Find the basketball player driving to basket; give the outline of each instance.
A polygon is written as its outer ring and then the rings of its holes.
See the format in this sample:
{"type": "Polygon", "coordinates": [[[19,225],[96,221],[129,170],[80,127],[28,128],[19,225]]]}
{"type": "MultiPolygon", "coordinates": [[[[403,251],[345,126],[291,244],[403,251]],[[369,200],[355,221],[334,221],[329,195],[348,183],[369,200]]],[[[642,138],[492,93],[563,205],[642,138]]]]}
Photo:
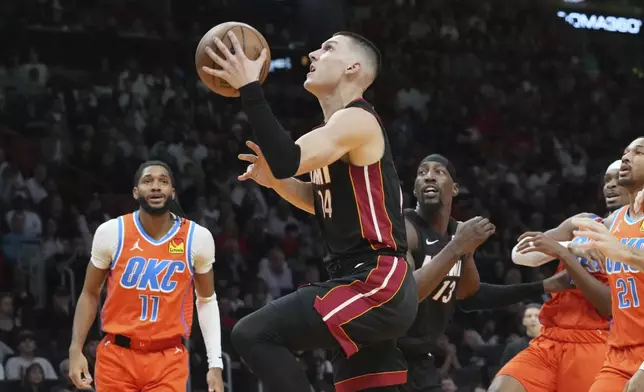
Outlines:
{"type": "Polygon", "coordinates": [[[214,40],[222,56],[208,49],[207,53],[222,69],[205,68],[204,72],[224,79],[234,88],[238,89],[257,143],[247,143],[255,154],[242,154],[239,158],[251,163],[246,173],[240,176],[240,180],[252,179],[264,186],[272,188],[293,205],[316,216],[325,240],[328,254],[324,261],[331,280],[306,286],[265,306],[237,323],[232,333],[232,341],[239,354],[255,374],[273,391],[309,392],[311,387],[306,375],[291,351],[319,348],[339,348],[333,365],[335,390],[340,392],[369,390],[396,391],[395,385],[406,383],[407,372],[402,353],[396,348],[396,340],[412,325],[417,309],[417,292],[412,273],[405,259],[407,245],[402,206],[402,193],[385,130],[373,107],[362,99],[362,93],[374,82],[380,66],[380,53],[373,43],[354,33],[342,32],[334,35],[309,55],[311,64],[304,87],[319,99],[325,123],[294,142],[274,116],[257,81],[263,64],[264,53],[254,62],[247,58],[234,34],[229,34],[235,55],[218,39],[214,40]],[[310,173],[311,182],[304,182],[291,177],[310,173]]]}

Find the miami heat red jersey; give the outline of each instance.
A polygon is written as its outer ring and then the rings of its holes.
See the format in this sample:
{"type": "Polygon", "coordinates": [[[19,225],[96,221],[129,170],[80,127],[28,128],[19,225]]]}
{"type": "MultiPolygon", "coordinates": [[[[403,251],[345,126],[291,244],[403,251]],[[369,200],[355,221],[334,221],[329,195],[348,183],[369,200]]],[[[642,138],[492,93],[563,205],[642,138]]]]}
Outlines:
{"type": "MultiPolygon", "coordinates": [[[[546,327],[557,327],[566,329],[589,330],[607,330],[609,327],[609,320],[600,315],[595,308],[584,296],[579,289],[574,288],[557,293],[553,293],[551,299],[545,302],[540,312],[540,322],[546,327]]],[[[601,270],[599,263],[581,258],[579,258],[579,262],[589,271],[594,278],[608,285],[608,278],[601,270]]],[[[587,242],[587,238],[583,237],[576,237],[572,241],[580,243],[587,242]]],[[[565,264],[560,262],[555,273],[558,273],[565,269],[565,264]]]]}
{"type": "Polygon", "coordinates": [[[179,336],[189,337],[193,316],[193,264],[190,258],[192,238],[196,223],[183,219],[177,219],[173,227],[164,237],[157,241],[146,234],[136,212],[118,218],[119,236],[107,281],[107,296],[101,312],[102,328],[104,332],[123,335],[138,339],[159,340],[179,336]]]}
{"type": "MultiPolygon", "coordinates": [[[[644,276],[636,269],[618,260],[607,259],[606,266],[611,292],[612,306],[612,315],[613,319],[608,340],[609,345],[615,347],[622,347],[640,345],[644,344],[644,311],[640,299],[644,299],[644,276]]],[[[610,230],[622,243],[634,248],[644,248],[644,219],[632,220],[628,214],[629,207],[625,206],[618,211],[610,230]]]]}

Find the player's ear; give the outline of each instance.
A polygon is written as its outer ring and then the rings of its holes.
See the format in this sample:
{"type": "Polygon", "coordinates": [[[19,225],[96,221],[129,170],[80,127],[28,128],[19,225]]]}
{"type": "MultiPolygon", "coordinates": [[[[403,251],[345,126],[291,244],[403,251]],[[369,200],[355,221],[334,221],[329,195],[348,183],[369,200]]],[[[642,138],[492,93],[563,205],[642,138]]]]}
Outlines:
{"type": "Polygon", "coordinates": [[[172,194],[172,200],[176,200],[176,193],[173,187],[172,194]]]}
{"type": "Polygon", "coordinates": [[[132,194],[133,194],[133,198],[136,200],[138,200],[139,196],[138,189],[137,187],[133,187],[132,194]]]}
{"type": "Polygon", "coordinates": [[[453,186],[453,197],[454,197],[458,196],[459,192],[460,189],[458,184],[456,183],[454,183],[453,186]]]}
{"type": "Polygon", "coordinates": [[[348,74],[355,74],[360,71],[361,67],[359,63],[354,63],[350,65],[349,65],[346,70],[345,73],[348,74]]]}

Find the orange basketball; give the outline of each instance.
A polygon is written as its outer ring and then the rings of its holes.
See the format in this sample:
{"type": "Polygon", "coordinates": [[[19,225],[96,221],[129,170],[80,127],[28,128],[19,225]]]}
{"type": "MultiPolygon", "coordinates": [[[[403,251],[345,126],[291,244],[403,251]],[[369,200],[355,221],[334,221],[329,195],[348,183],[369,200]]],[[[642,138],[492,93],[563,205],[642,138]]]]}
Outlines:
{"type": "Polygon", "coordinates": [[[214,37],[218,37],[233,53],[232,44],[227,34],[230,30],[234,33],[239,41],[247,57],[252,60],[256,60],[260,55],[262,49],[266,48],[268,52],[265,64],[261,71],[259,80],[262,84],[267,77],[270,66],[270,49],[266,40],[261,33],[251,26],[240,22],[227,22],[215,26],[204,35],[198,45],[195,56],[196,69],[199,76],[202,81],[209,89],[218,94],[227,97],[235,97],[239,96],[239,92],[233,88],[223,79],[205,73],[201,68],[204,66],[216,69],[221,69],[206,53],[206,47],[209,47],[219,55],[223,57],[213,41],[214,37]]]}

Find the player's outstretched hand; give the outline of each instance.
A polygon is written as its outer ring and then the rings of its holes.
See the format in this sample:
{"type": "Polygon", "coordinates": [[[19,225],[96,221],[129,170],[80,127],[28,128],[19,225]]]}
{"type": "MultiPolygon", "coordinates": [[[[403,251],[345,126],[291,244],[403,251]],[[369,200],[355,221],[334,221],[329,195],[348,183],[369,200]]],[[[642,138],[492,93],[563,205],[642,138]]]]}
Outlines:
{"type": "Polygon", "coordinates": [[[525,254],[532,252],[540,252],[555,258],[559,258],[566,252],[568,252],[567,248],[563,246],[557,241],[540,232],[526,232],[518,238],[517,252],[525,254]]]}
{"type": "Polygon", "coordinates": [[[573,225],[577,226],[578,230],[574,231],[575,236],[588,238],[588,242],[568,245],[573,253],[577,254],[576,251],[580,253],[586,252],[590,253],[591,259],[598,260],[594,257],[601,257],[599,261],[603,263],[606,257],[616,260],[623,260],[627,259],[630,248],[620,242],[610,231],[605,225],[588,218],[574,218],[572,221],[573,225]]]}
{"type": "Polygon", "coordinates": [[[239,154],[239,159],[250,163],[245,173],[237,177],[240,181],[244,181],[250,179],[254,180],[258,184],[268,188],[272,188],[272,183],[276,180],[271,171],[265,159],[259,146],[251,141],[247,141],[246,144],[255,154],[239,154]]]}
{"type": "Polygon", "coordinates": [[[218,368],[210,368],[207,374],[207,383],[209,392],[224,392],[222,369],[218,368]]]}
{"type": "Polygon", "coordinates": [[[644,392],[644,370],[638,370],[631,378],[624,388],[623,392],[644,392]]]}
{"type": "Polygon", "coordinates": [[[472,253],[495,232],[495,226],[486,218],[478,216],[465,222],[459,223],[456,232],[452,241],[458,245],[462,254],[472,253]]]}
{"type": "Polygon", "coordinates": [[[80,351],[76,353],[70,353],[69,362],[69,376],[72,381],[77,388],[81,390],[91,390],[91,384],[93,380],[89,372],[88,362],[85,356],[80,351]]]}
{"type": "Polygon", "coordinates": [[[252,82],[258,81],[268,53],[266,48],[264,48],[257,59],[253,61],[247,57],[236,36],[233,32],[228,32],[228,36],[233,46],[234,55],[218,37],[214,37],[214,42],[223,57],[222,57],[209,47],[206,47],[206,54],[222,69],[216,69],[208,67],[202,67],[203,71],[211,75],[224,79],[233,88],[238,89],[252,82]]]}

